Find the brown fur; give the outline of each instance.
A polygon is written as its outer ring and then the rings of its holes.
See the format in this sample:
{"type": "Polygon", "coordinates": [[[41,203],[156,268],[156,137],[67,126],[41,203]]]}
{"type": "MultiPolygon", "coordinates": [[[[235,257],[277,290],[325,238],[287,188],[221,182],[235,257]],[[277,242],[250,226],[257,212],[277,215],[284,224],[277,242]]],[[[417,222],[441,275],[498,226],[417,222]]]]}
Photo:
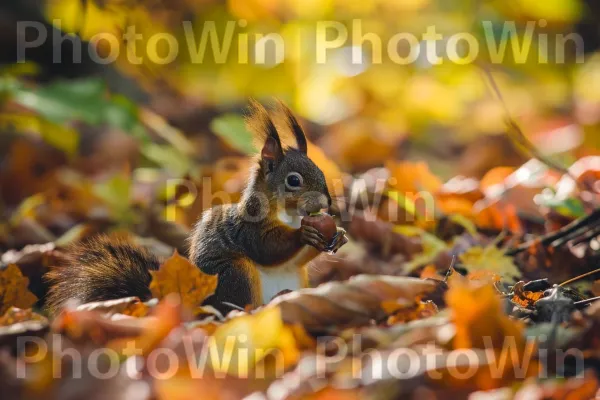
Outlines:
{"type": "Polygon", "coordinates": [[[67,252],[67,260],[64,266],[55,267],[45,277],[51,286],[46,301],[46,307],[50,312],[55,313],[61,309],[70,299],[81,303],[122,298],[132,296],[136,296],[145,301],[152,297],[148,287],[151,277],[148,271],[158,269],[160,263],[156,257],[144,249],[120,237],[102,235],[74,245],[67,252]]]}

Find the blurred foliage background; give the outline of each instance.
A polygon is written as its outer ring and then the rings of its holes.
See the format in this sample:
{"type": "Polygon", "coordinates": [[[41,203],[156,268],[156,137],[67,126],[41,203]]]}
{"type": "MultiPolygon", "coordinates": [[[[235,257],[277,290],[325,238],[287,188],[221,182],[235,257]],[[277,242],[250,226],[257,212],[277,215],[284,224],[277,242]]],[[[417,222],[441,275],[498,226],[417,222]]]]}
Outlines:
{"type": "Polygon", "coordinates": [[[336,0],[177,0],[173,1],[99,0],[0,1],[0,45],[2,109],[0,115],[2,152],[0,178],[3,248],[49,241],[90,228],[90,221],[134,227],[138,233],[161,230],[133,211],[137,205],[146,212],[163,212],[178,197],[180,203],[192,204],[174,218],[188,227],[212,201],[181,201],[190,185],[166,186],[167,179],[188,178],[201,194],[205,177],[213,178],[208,193],[223,190],[237,200],[248,165],[244,155],[253,149],[241,118],[248,96],[267,101],[279,96],[300,116],[312,142],[310,153],[330,178],[359,173],[400,160],[424,160],[435,174],[445,180],[458,174],[479,179],[495,166],[519,166],[530,157],[519,152],[505,133],[506,113],[486,81],[483,69],[492,71],[511,114],[542,153],[553,154],[567,166],[583,155],[598,154],[600,118],[600,6],[592,0],[374,0],[357,2],[336,0]],[[437,42],[441,62],[432,63],[426,58],[425,42],[420,43],[421,54],[413,64],[399,65],[388,58],[385,47],[392,36],[403,31],[421,38],[432,25],[445,39],[456,33],[469,33],[478,39],[480,51],[474,62],[463,65],[448,60],[443,39],[437,42]],[[216,62],[209,47],[202,63],[194,62],[188,47],[196,48],[207,25],[213,23],[221,40],[230,22],[235,26],[228,55],[222,63],[216,62]],[[327,52],[327,63],[316,62],[319,22],[336,21],[349,29],[347,42],[327,52]],[[279,34],[285,41],[285,60],[256,64],[252,56],[259,41],[256,34],[279,34]],[[382,42],[382,63],[373,62],[374,45],[366,40],[360,49],[364,62],[352,63],[354,25],[359,20],[363,34],[376,33],[382,42]],[[515,36],[503,33],[507,20],[515,23],[518,42],[522,42],[530,23],[534,25],[531,48],[523,62],[516,62],[510,42],[515,36]],[[48,30],[47,38],[17,61],[20,42],[36,40],[35,28],[22,31],[22,21],[37,21],[48,30]],[[565,62],[556,63],[556,35],[578,34],[586,45],[580,54],[571,41],[565,47],[565,62]],[[155,62],[169,54],[164,40],[148,43],[165,32],[178,39],[180,53],[169,63],[155,62]],[[503,63],[493,63],[486,44],[489,39],[509,44],[503,63]],[[107,58],[117,45],[118,55],[113,63],[95,63],[89,49],[107,58]],[[142,39],[130,42],[122,38],[132,26],[142,39]],[[105,34],[113,34],[118,42],[107,41],[105,34]],[[131,62],[133,53],[142,58],[140,63],[131,62]]]}

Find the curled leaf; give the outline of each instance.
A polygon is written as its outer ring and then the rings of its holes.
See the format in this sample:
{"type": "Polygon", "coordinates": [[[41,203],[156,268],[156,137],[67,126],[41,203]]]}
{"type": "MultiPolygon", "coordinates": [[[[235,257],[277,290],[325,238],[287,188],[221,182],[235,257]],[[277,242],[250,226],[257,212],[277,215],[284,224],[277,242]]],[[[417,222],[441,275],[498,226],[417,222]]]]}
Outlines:
{"type": "Polygon", "coordinates": [[[417,297],[433,292],[436,288],[436,283],[431,280],[421,280],[417,278],[367,275],[358,275],[345,282],[332,282],[324,284],[316,288],[304,289],[278,297],[270,303],[269,307],[281,307],[283,320],[288,323],[300,323],[308,330],[325,330],[329,328],[365,325],[374,319],[378,321],[387,316],[381,305],[385,300],[406,299],[412,301],[417,297]]]}

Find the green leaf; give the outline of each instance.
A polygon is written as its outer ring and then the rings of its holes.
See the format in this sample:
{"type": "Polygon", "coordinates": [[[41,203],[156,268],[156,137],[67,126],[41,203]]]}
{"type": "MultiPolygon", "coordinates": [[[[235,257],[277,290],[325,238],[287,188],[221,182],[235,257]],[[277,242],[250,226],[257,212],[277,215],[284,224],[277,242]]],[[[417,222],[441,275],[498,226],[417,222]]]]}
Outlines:
{"type": "Polygon", "coordinates": [[[230,113],[228,114],[224,114],[212,120],[210,126],[211,130],[232,147],[245,154],[253,154],[256,150],[253,144],[253,139],[251,133],[247,131],[243,117],[236,114],[230,113]]]}
{"type": "Polygon", "coordinates": [[[74,121],[80,121],[93,125],[105,123],[110,126],[128,131],[132,130],[139,122],[137,105],[121,95],[108,96],[104,82],[100,79],[85,79],[55,82],[44,87],[36,88],[27,88],[18,81],[10,78],[4,78],[0,83],[0,90],[10,96],[13,101],[36,112],[55,123],[64,123],[74,121]]]}
{"type": "Polygon", "coordinates": [[[576,198],[570,198],[562,199],[551,196],[545,195],[543,196],[537,196],[536,201],[540,206],[545,206],[552,209],[558,213],[565,216],[570,217],[577,218],[585,216],[586,212],[582,202],[576,198]]]}
{"type": "Polygon", "coordinates": [[[162,167],[171,171],[178,176],[185,176],[192,168],[193,164],[189,157],[183,154],[172,146],[168,146],[151,143],[146,143],[141,148],[142,154],[147,158],[162,167]]]}
{"type": "Polygon", "coordinates": [[[25,86],[19,81],[9,76],[5,76],[0,79],[0,94],[5,97],[39,114],[38,125],[43,125],[44,129],[38,129],[40,135],[50,144],[71,154],[75,152],[78,142],[77,133],[64,125],[74,121],[80,121],[94,126],[104,124],[124,131],[144,143],[150,141],[148,133],[139,120],[139,110],[137,105],[122,95],[109,95],[103,81],[98,78],[63,81],[59,81],[43,87],[31,88],[25,86]]]}
{"type": "Polygon", "coordinates": [[[22,87],[12,91],[13,100],[22,105],[37,112],[53,122],[60,123],[76,120],[83,121],[93,125],[99,124],[103,119],[104,109],[108,101],[103,98],[104,86],[101,81],[95,79],[91,80],[65,81],[56,82],[44,87],[33,89],[22,87]]]}

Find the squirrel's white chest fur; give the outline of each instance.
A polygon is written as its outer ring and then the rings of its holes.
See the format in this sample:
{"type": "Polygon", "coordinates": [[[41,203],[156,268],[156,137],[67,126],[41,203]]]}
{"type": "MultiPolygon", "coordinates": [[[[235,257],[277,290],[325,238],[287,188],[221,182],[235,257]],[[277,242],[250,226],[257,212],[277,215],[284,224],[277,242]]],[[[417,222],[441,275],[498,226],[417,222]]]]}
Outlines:
{"type": "Polygon", "coordinates": [[[268,303],[275,295],[284,290],[299,290],[303,285],[300,273],[300,268],[296,265],[286,263],[286,265],[278,267],[258,267],[261,280],[263,303],[268,303]]]}
{"type": "MultiPolygon", "coordinates": [[[[319,254],[318,251],[310,246],[304,246],[296,255],[285,263],[276,267],[257,267],[260,275],[262,288],[262,295],[263,303],[268,303],[275,295],[284,290],[297,290],[303,288],[305,284],[303,276],[304,272],[302,267],[319,254]]],[[[296,229],[300,228],[301,222],[301,217],[296,215],[291,215],[286,212],[278,213],[278,219],[287,225],[291,228],[296,229]]]]}

